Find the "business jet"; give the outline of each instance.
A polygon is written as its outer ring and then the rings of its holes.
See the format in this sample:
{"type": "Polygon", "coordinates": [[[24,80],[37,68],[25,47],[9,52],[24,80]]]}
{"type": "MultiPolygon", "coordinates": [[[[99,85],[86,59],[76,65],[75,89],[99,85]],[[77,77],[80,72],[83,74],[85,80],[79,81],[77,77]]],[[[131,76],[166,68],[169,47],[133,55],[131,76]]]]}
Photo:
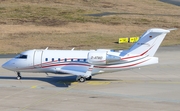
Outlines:
{"type": "Polygon", "coordinates": [[[167,33],[168,33],[172,30],[176,30],[174,29],[167,29],[154,28],[147,30],[133,46],[128,50],[121,50],[117,51],[109,49],[86,50],[74,50],[74,48],[71,50],[49,50],[48,48],[44,49],[38,49],[30,50],[23,52],[12,59],[3,64],[2,67],[9,70],[14,71],[17,73],[17,80],[21,79],[21,72],[45,73],[49,73],[62,74],[62,73],[76,75],[77,77],[77,81],[82,82],[86,82],[84,81],[89,80],[93,77],[92,76],[97,74],[102,73],[118,71],[125,69],[139,68],[139,67],[158,63],[158,58],[154,56],[161,43],[165,37],[167,33]]]}

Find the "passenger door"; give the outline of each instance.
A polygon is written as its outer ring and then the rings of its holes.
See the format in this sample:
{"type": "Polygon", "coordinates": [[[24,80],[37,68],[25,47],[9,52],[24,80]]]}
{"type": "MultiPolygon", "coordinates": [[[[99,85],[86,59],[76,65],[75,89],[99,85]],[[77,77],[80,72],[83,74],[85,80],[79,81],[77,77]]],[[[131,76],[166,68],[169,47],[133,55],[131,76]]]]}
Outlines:
{"type": "Polygon", "coordinates": [[[35,50],[34,55],[33,66],[37,68],[43,67],[42,66],[42,57],[43,51],[41,50],[35,50]]]}

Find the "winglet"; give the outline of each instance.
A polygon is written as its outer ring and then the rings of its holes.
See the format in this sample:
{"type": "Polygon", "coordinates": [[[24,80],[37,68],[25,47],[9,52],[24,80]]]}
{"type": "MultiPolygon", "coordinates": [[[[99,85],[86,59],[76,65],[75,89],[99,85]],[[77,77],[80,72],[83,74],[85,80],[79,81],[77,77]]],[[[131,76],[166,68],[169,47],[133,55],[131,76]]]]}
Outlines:
{"type": "Polygon", "coordinates": [[[94,67],[94,65],[91,65],[88,69],[84,76],[87,78],[88,77],[92,75],[92,71],[94,67]]]}

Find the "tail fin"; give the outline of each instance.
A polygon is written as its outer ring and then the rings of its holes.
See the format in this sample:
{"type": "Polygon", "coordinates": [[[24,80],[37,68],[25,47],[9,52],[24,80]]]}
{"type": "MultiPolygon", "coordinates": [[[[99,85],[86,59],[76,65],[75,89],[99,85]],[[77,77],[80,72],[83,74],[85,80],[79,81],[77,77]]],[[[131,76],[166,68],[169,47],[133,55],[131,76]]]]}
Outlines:
{"type": "Polygon", "coordinates": [[[167,33],[168,33],[172,30],[176,30],[174,29],[168,29],[168,30],[157,28],[152,28],[154,29],[150,29],[145,32],[140,38],[126,53],[126,54],[128,53],[137,55],[136,54],[140,55],[138,54],[142,55],[146,54],[147,55],[153,57],[159,47],[161,43],[165,37],[167,33]]]}

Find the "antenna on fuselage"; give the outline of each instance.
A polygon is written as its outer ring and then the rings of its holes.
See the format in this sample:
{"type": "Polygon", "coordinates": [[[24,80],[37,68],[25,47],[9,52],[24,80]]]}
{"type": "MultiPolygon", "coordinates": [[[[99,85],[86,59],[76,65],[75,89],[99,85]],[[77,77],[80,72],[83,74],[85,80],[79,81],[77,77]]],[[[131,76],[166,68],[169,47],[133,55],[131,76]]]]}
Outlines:
{"type": "Polygon", "coordinates": [[[71,50],[73,51],[75,48],[74,46],[71,50]]]}
{"type": "Polygon", "coordinates": [[[44,50],[48,50],[48,46],[47,48],[44,50]]]}

